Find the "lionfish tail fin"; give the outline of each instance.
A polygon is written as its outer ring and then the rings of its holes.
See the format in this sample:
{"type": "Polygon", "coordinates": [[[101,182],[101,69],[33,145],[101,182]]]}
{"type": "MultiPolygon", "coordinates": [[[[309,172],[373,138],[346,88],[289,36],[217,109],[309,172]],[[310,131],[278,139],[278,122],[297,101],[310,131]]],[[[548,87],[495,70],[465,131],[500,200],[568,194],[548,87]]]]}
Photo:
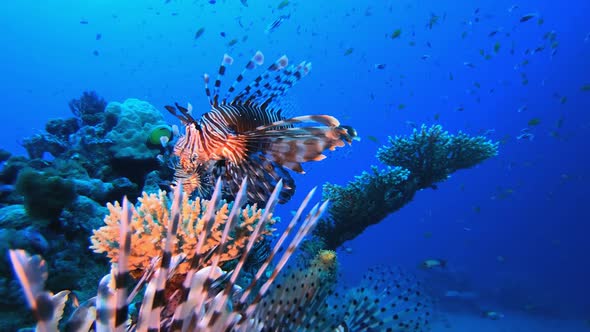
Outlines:
{"type": "Polygon", "coordinates": [[[40,256],[36,255],[31,256],[25,250],[10,250],[9,253],[13,268],[25,294],[27,302],[33,313],[37,321],[37,331],[47,332],[58,331],[58,323],[62,316],[65,303],[70,291],[63,291],[54,295],[45,290],[45,284],[48,275],[46,262],[40,256]]]}

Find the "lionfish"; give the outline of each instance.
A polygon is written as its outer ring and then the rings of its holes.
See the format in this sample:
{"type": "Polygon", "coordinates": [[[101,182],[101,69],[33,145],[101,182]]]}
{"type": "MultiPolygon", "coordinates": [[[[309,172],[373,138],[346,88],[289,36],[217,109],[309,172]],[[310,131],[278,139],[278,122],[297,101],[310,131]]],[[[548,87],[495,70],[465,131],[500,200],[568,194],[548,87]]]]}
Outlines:
{"type": "Polygon", "coordinates": [[[175,165],[175,179],[182,181],[185,192],[198,193],[202,198],[211,192],[213,178],[221,177],[228,196],[235,197],[243,178],[248,178],[248,202],[264,204],[279,180],[283,179],[283,188],[280,194],[280,203],[288,201],[294,193],[295,183],[287,169],[300,173],[304,173],[301,163],[325,159],[324,151],[349,144],[358,136],[352,127],[341,125],[337,119],[328,115],[310,115],[285,118],[280,98],[303,77],[309,73],[312,64],[304,61],[297,65],[289,65],[287,56],[282,56],[240,91],[236,92],[236,86],[242,82],[246,73],[263,64],[265,56],[258,50],[221,98],[220,87],[228,66],[233,63],[233,58],[225,53],[211,92],[209,85],[210,75],[204,74],[205,90],[212,108],[197,120],[192,115],[192,106],[184,107],[177,104],[164,107],[181,121],[185,128],[185,135],[179,138],[174,147],[175,165]],[[294,126],[301,123],[313,124],[317,126],[294,126]]]}

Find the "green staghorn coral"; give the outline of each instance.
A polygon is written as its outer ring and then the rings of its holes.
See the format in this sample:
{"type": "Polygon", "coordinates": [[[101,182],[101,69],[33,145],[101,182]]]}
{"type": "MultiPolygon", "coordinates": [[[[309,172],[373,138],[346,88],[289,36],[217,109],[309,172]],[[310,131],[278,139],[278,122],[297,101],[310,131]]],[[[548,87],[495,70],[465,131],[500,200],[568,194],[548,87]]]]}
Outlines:
{"type": "Polygon", "coordinates": [[[453,136],[436,124],[428,129],[424,124],[420,129],[415,129],[411,136],[390,138],[388,146],[382,146],[377,153],[378,159],[388,167],[381,170],[376,166],[371,166],[371,172],[364,172],[345,186],[328,183],[323,186],[324,199],[330,199],[329,217],[323,219],[318,225],[314,233],[316,236],[314,240],[319,242],[328,249],[336,249],[346,241],[354,238],[363,232],[368,226],[378,223],[391,213],[396,211],[411,201],[418,190],[435,187],[436,183],[447,179],[450,174],[458,170],[472,167],[497,154],[498,144],[490,141],[482,136],[472,137],[460,132],[453,136]]]}

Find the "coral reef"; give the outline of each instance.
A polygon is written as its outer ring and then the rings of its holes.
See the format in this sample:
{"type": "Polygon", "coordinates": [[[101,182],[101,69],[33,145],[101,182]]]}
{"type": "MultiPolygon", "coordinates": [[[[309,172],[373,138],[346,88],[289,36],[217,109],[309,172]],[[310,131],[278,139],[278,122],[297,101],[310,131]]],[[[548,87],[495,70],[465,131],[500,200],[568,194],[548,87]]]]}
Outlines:
{"type": "MultiPolygon", "coordinates": [[[[131,240],[133,244],[128,258],[129,270],[133,276],[140,277],[150,266],[153,258],[158,256],[171,223],[171,206],[172,202],[164,191],[150,194],[144,193],[133,213],[133,218],[130,226],[132,231],[131,240]]],[[[177,268],[177,273],[184,274],[190,269],[189,262],[195,254],[203,255],[219,245],[222,231],[234,204],[223,201],[215,211],[215,222],[208,225],[211,236],[196,253],[198,236],[206,225],[206,208],[209,202],[200,198],[191,201],[186,194],[180,206],[180,220],[176,236],[176,243],[172,250],[173,255],[183,255],[185,261],[179,264],[177,268]]],[[[92,244],[91,249],[98,253],[106,253],[112,264],[119,259],[119,240],[120,222],[123,211],[121,205],[117,202],[113,204],[107,204],[109,213],[104,220],[106,225],[94,231],[91,238],[92,244]]],[[[249,234],[260,221],[263,211],[254,205],[240,209],[236,220],[237,224],[230,235],[231,239],[226,249],[220,256],[220,262],[236,259],[245,247],[249,234]]],[[[277,219],[264,220],[265,227],[260,233],[260,237],[257,241],[261,240],[272,231],[271,227],[277,219]]]]}
{"type": "Polygon", "coordinates": [[[145,143],[150,140],[153,133],[153,128],[160,128],[166,125],[160,112],[153,106],[147,102],[136,99],[127,99],[124,103],[111,102],[106,106],[105,113],[116,120],[114,127],[106,134],[105,138],[113,142],[109,149],[112,153],[114,159],[135,160],[154,160],[157,155],[161,153],[159,148],[153,148],[145,143]]]}
{"type": "Polygon", "coordinates": [[[103,122],[105,116],[104,112],[106,105],[106,101],[93,91],[85,91],[79,99],[72,99],[68,105],[71,111],[76,117],[80,119],[83,124],[93,126],[103,122]]]}
{"type": "Polygon", "coordinates": [[[23,195],[25,209],[30,217],[42,219],[49,223],[56,220],[61,214],[63,209],[69,204],[73,202],[77,195],[72,181],[56,176],[45,173],[35,171],[31,169],[26,169],[19,173],[16,183],[16,188],[17,192],[23,195]]]}
{"type": "Polygon", "coordinates": [[[331,201],[328,217],[322,220],[314,232],[316,236],[315,241],[319,241],[324,248],[336,249],[346,241],[352,239],[363,232],[370,225],[378,223],[391,213],[396,211],[411,201],[418,190],[429,188],[436,188],[436,183],[447,179],[450,174],[458,170],[472,167],[497,154],[498,145],[481,136],[471,137],[463,133],[452,135],[445,131],[438,124],[428,128],[424,125],[419,129],[415,129],[410,137],[400,137],[390,138],[388,146],[381,147],[377,153],[378,159],[388,167],[381,170],[374,165],[369,172],[364,172],[345,186],[327,183],[323,187],[324,198],[331,201]]]}
{"type": "Polygon", "coordinates": [[[429,187],[436,183],[447,179],[450,174],[458,170],[472,167],[497,154],[498,144],[490,141],[482,136],[471,137],[461,131],[456,135],[451,135],[438,124],[428,128],[423,124],[420,129],[415,129],[410,137],[389,137],[389,146],[382,146],[377,152],[377,158],[386,165],[398,166],[407,169],[410,173],[409,180],[416,183],[420,190],[429,187]]]}
{"type": "MultiPolygon", "coordinates": [[[[184,254],[174,254],[174,246],[182,221],[181,214],[192,212],[183,210],[191,207],[185,203],[180,185],[175,191],[170,210],[170,222],[165,229],[165,239],[157,251],[156,256],[132,292],[128,295],[126,278],[128,262],[133,247],[140,248],[147,244],[132,236],[135,213],[130,203],[125,199],[120,209],[118,243],[120,249],[117,262],[112,264],[112,273],[104,276],[100,283],[96,301],[85,302],[76,309],[64,326],[67,331],[75,326],[85,326],[84,331],[96,323],[98,329],[113,330],[121,328],[123,324],[129,324],[128,330],[143,330],[149,327],[167,330],[186,328],[193,330],[250,330],[264,326],[265,322],[253,314],[267,291],[302,240],[325,211],[327,204],[316,204],[301,223],[302,212],[311,198],[312,193],[304,200],[297,215],[280,237],[278,242],[260,267],[255,277],[247,287],[238,287],[236,281],[254,244],[268,227],[281,190],[281,181],[275,188],[258,223],[253,227],[246,227],[246,245],[238,249],[239,262],[231,273],[223,271],[218,265],[229,248],[233,247],[235,240],[230,235],[241,228],[240,219],[243,212],[240,206],[245,200],[246,188],[242,188],[236,197],[236,201],[224,222],[221,234],[211,228],[219,218],[216,207],[226,205],[221,202],[221,185],[219,180],[211,199],[207,202],[204,226],[199,233],[192,234],[197,238],[195,250],[198,254],[187,260],[191,263],[182,280],[182,287],[173,292],[168,291],[171,282],[178,273],[179,264],[186,258],[184,254]],[[128,316],[129,306],[144,284],[147,284],[137,317],[128,316]],[[260,287],[255,287],[277,256],[279,263],[269,270],[270,278],[260,287]],[[283,244],[292,231],[297,231],[282,254],[278,254],[283,244]],[[202,255],[200,248],[208,248],[202,255]]],[[[37,322],[37,329],[54,330],[61,318],[69,291],[63,291],[56,294],[46,290],[47,268],[40,256],[33,256],[22,250],[10,250],[10,256],[13,267],[26,295],[27,302],[37,322]]]]}
{"type": "MultiPolygon", "coordinates": [[[[95,254],[87,247],[92,230],[100,227],[107,211],[103,204],[121,199],[125,195],[134,201],[148,184],[150,192],[155,192],[172,179],[172,173],[168,166],[158,161],[155,157],[158,153],[165,155],[170,151],[160,146],[147,148],[151,127],[146,127],[144,132],[128,132],[136,136],[134,140],[126,140],[123,125],[136,120],[142,122],[147,111],[152,118],[161,118],[157,110],[145,102],[135,102],[140,106],[126,107],[126,103],[118,104],[119,111],[108,110],[106,101],[93,92],[86,92],[79,98],[69,103],[74,117],[48,120],[45,130],[22,140],[29,157],[11,155],[8,151],[0,150],[0,208],[2,212],[2,244],[0,248],[0,262],[7,266],[7,249],[22,248],[33,254],[43,254],[52,273],[46,284],[49,288],[66,287],[75,291],[80,298],[86,298],[87,285],[97,285],[98,279],[108,268],[108,260],[95,254]],[[150,151],[151,158],[118,158],[115,154],[119,150],[112,148],[123,142],[128,145],[127,150],[150,151]]],[[[16,313],[15,303],[20,303],[16,285],[9,270],[5,268],[0,270],[0,330],[15,330],[15,320],[4,319],[2,315],[26,317],[16,313]]]]}

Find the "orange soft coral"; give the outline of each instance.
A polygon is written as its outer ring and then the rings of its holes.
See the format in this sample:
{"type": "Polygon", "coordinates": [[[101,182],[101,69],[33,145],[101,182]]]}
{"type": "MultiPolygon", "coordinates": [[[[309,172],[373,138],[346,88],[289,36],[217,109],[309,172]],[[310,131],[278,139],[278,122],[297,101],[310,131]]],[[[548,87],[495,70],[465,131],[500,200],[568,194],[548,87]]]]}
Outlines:
{"type": "MultiPolygon", "coordinates": [[[[161,253],[166,235],[166,230],[170,222],[170,200],[165,191],[161,191],[157,194],[148,194],[144,192],[133,212],[133,218],[130,226],[132,230],[132,246],[129,261],[129,269],[134,277],[139,277],[150,265],[152,259],[161,253]]],[[[177,267],[177,273],[184,274],[189,268],[188,259],[194,256],[198,234],[203,230],[205,209],[208,201],[197,198],[193,201],[188,199],[188,195],[185,195],[182,202],[179,228],[172,255],[182,254],[187,258],[177,267]]],[[[105,217],[105,226],[93,231],[91,249],[98,253],[106,253],[113,264],[117,262],[119,250],[118,245],[120,220],[122,211],[120,203],[107,204],[110,213],[105,217]]],[[[256,224],[260,221],[263,210],[254,205],[243,208],[240,214],[239,225],[232,234],[231,244],[226,247],[221,257],[222,262],[238,258],[247,242],[248,237],[256,224]]],[[[220,206],[215,213],[215,221],[206,243],[201,249],[200,254],[207,253],[218,245],[222,234],[223,226],[227,220],[232,203],[222,202],[220,206]]],[[[260,237],[271,234],[272,229],[266,229],[260,237]]],[[[276,220],[272,219],[269,224],[273,225],[276,220]]]]}

